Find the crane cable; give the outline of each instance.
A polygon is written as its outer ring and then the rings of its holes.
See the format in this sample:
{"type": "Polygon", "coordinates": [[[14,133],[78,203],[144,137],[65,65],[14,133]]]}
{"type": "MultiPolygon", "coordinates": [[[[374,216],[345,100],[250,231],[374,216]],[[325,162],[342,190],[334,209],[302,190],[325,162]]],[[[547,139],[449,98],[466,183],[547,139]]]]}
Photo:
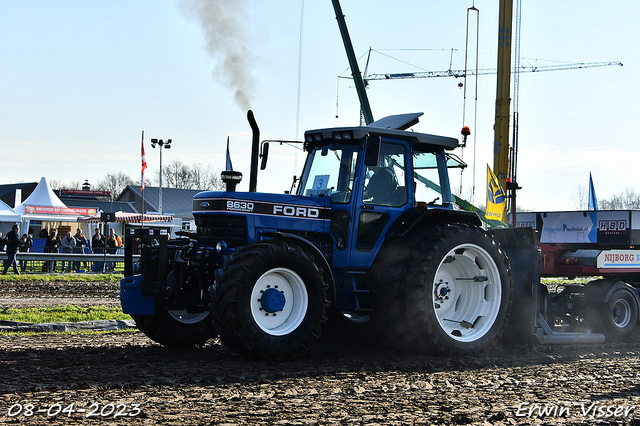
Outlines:
{"type": "MultiPolygon", "coordinates": [[[[298,61],[297,90],[296,110],[295,137],[295,141],[299,138],[298,133],[299,135],[300,110],[301,102],[301,92],[302,70],[303,37],[304,8],[304,0],[301,0],[300,24],[299,29],[299,38],[298,61]]],[[[298,155],[297,150],[294,154],[294,160],[293,164],[294,176],[297,172],[297,165],[298,155]]]]}
{"type": "MultiPolygon", "coordinates": [[[[515,48],[514,61],[515,61],[513,101],[513,120],[512,147],[509,154],[510,158],[509,176],[512,182],[517,184],[517,163],[519,139],[518,130],[519,132],[519,92],[520,68],[520,54],[521,18],[521,11],[522,5],[521,0],[517,0],[516,5],[515,40],[515,48]]],[[[513,216],[517,208],[515,196],[517,189],[513,189],[513,198],[508,198],[509,203],[508,207],[513,216]]]]}
{"type": "MultiPolygon", "coordinates": [[[[467,9],[466,31],[465,54],[463,93],[463,115],[462,119],[464,128],[466,120],[466,101],[467,95],[466,91],[467,85],[468,56],[469,46],[469,20],[471,11],[476,11],[476,43],[475,62],[474,113],[473,151],[472,193],[470,201],[474,201],[476,184],[476,156],[477,134],[478,90],[479,50],[479,10],[475,6],[475,0],[471,7],[467,9]]],[[[462,175],[463,169],[461,169],[460,176],[460,194],[462,197],[462,175]]],[[[462,154],[462,158],[464,158],[464,148],[463,146],[462,154]]]]}

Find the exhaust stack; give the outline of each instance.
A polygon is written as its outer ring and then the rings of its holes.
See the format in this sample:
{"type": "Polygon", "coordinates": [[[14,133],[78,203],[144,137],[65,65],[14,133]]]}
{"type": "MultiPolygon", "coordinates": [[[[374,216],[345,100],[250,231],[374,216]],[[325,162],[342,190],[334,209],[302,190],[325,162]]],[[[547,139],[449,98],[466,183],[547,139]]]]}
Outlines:
{"type": "Polygon", "coordinates": [[[257,183],[258,163],[260,143],[260,136],[259,129],[252,110],[248,110],[247,117],[252,130],[252,145],[251,166],[250,173],[249,192],[257,192],[257,183]]]}

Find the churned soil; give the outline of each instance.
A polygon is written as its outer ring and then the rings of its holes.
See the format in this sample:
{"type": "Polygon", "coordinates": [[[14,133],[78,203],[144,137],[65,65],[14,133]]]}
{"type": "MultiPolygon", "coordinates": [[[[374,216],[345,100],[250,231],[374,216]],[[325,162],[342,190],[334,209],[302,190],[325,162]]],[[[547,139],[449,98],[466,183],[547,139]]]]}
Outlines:
{"type": "MultiPolygon", "coordinates": [[[[503,345],[488,353],[456,357],[437,357],[398,352],[379,343],[355,335],[352,339],[322,338],[302,357],[286,362],[260,362],[243,359],[213,339],[201,348],[175,349],[158,346],[141,333],[128,331],[96,334],[0,334],[0,424],[120,424],[313,425],[320,424],[371,425],[399,425],[414,424],[437,425],[601,424],[640,425],[640,343],[577,345],[550,348],[531,344],[503,345]]],[[[85,303],[101,299],[117,304],[117,284],[60,284],[59,293],[48,288],[51,284],[30,284],[24,287],[0,282],[0,296],[2,307],[21,299],[23,305],[54,299],[68,303],[85,303]]]]}

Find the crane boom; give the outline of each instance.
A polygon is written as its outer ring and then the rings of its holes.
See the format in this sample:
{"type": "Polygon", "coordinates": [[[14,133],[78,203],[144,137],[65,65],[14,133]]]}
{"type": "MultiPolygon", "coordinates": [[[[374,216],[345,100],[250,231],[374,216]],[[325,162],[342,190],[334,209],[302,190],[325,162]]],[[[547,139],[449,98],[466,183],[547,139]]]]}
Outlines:
{"type": "MultiPolygon", "coordinates": [[[[376,74],[365,75],[364,82],[378,80],[402,79],[425,78],[436,78],[449,77],[462,78],[465,76],[482,75],[492,75],[497,74],[497,68],[486,68],[488,69],[468,70],[456,70],[434,71],[398,73],[376,74]]],[[[529,73],[549,71],[557,71],[612,66],[623,66],[622,62],[616,61],[610,62],[573,63],[562,64],[558,65],[540,66],[524,65],[519,68],[519,73],[529,73]]],[[[512,72],[517,71],[513,67],[512,72]]]]}
{"type": "Polygon", "coordinates": [[[494,134],[494,154],[493,171],[503,189],[506,189],[506,181],[509,169],[509,138],[510,106],[511,66],[512,26],[513,0],[500,0],[499,15],[497,66],[497,77],[494,134]]]}

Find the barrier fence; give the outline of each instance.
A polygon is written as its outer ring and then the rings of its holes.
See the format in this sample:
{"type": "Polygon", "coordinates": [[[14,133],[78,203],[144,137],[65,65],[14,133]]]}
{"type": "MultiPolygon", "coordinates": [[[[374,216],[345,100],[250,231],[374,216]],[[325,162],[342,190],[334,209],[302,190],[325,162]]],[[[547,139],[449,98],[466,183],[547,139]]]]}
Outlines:
{"type": "MultiPolygon", "coordinates": [[[[84,253],[48,253],[26,252],[18,252],[16,256],[17,267],[21,272],[32,273],[75,272],[99,273],[106,272],[123,272],[125,255],[124,252],[115,254],[107,253],[98,253],[94,254],[84,253]]],[[[0,253],[0,260],[2,260],[2,271],[4,271],[4,262],[6,262],[8,257],[6,253],[0,253]]],[[[132,255],[134,263],[140,258],[140,255],[132,255]]],[[[8,273],[12,272],[14,268],[9,268],[8,273]]]]}

